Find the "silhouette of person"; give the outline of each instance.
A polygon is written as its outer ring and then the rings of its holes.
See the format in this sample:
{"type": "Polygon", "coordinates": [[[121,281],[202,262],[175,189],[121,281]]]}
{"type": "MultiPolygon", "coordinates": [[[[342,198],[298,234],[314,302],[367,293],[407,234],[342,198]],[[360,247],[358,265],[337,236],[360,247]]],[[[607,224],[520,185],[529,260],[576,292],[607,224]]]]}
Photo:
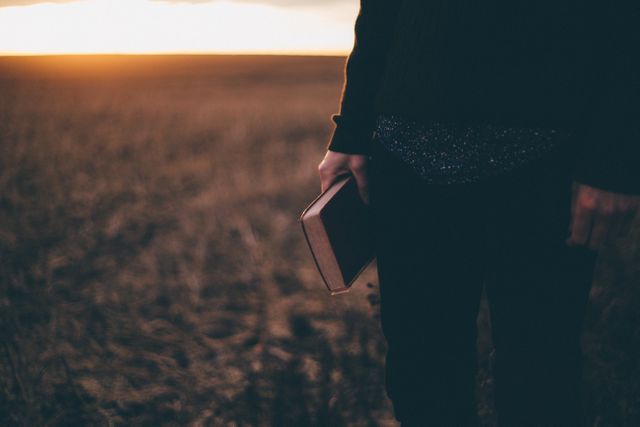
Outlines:
{"type": "Polygon", "coordinates": [[[402,426],[472,426],[478,424],[475,394],[477,315],[483,289],[489,302],[493,347],[492,358],[497,416],[499,426],[577,426],[585,424],[581,386],[582,356],[579,340],[598,252],[618,237],[627,236],[640,204],[640,103],[638,2],[492,0],[485,2],[438,0],[362,0],[355,26],[355,43],[347,60],[339,113],[331,116],[336,125],[325,156],[318,167],[323,191],[344,171],[354,174],[362,197],[372,209],[381,297],[381,324],[387,344],[385,386],[402,426]]]}

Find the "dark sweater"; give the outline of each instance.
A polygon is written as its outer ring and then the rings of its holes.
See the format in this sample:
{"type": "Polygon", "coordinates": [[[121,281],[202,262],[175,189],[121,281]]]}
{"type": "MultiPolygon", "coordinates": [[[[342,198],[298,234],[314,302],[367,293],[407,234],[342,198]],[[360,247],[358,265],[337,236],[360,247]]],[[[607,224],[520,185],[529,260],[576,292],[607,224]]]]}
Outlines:
{"type": "Polygon", "coordinates": [[[332,116],[336,126],[327,147],[332,151],[367,154],[375,122],[379,113],[401,114],[423,122],[435,121],[463,124],[489,123],[514,126],[547,126],[571,131],[577,136],[568,142],[575,153],[575,163],[571,166],[576,181],[607,190],[640,195],[640,0],[624,0],[598,2],[591,0],[362,0],[355,26],[355,44],[347,60],[339,113],[332,116]]]}

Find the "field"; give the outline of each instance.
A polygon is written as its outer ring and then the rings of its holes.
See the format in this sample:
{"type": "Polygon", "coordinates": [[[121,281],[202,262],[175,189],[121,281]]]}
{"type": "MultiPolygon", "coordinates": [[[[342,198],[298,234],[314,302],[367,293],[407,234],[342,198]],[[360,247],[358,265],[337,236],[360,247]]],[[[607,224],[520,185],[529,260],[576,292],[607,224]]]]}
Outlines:
{"type": "MultiPolygon", "coordinates": [[[[124,425],[173,426],[362,426],[393,425],[391,407],[383,392],[384,342],[377,321],[377,282],[374,263],[348,294],[330,297],[324,288],[307,251],[297,218],[301,210],[320,190],[316,169],[332,127],[329,116],[336,111],[342,82],[344,57],[207,56],[115,57],[0,58],[0,425],[39,426],[124,425]]],[[[598,264],[584,342],[587,356],[587,405],[590,421],[597,426],[640,426],[640,230],[636,227],[634,236],[603,252],[598,264]]],[[[488,319],[484,304],[481,316],[479,393],[482,420],[492,426],[491,377],[487,367],[488,319]]]]}

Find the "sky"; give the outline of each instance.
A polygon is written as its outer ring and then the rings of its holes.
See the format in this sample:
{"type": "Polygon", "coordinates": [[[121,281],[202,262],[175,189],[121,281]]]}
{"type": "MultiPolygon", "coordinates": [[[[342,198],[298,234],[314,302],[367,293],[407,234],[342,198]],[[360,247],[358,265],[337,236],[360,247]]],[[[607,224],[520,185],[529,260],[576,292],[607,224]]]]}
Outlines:
{"type": "Polygon", "coordinates": [[[21,0],[0,0],[0,55],[104,53],[274,53],[297,54],[347,54],[353,44],[353,27],[360,0],[61,0],[55,1],[21,0]]]}

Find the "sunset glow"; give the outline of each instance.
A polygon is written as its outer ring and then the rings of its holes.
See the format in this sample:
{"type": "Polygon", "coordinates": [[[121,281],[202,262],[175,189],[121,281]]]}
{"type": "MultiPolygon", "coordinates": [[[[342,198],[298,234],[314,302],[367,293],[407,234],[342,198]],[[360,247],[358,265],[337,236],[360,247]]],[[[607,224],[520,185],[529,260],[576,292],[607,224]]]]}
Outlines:
{"type": "Polygon", "coordinates": [[[153,0],[81,0],[65,3],[42,3],[20,6],[0,7],[0,54],[120,53],[295,53],[344,54],[351,48],[353,41],[353,24],[359,2],[318,2],[319,6],[275,6],[265,3],[222,1],[198,2],[168,2],[153,0]]]}

